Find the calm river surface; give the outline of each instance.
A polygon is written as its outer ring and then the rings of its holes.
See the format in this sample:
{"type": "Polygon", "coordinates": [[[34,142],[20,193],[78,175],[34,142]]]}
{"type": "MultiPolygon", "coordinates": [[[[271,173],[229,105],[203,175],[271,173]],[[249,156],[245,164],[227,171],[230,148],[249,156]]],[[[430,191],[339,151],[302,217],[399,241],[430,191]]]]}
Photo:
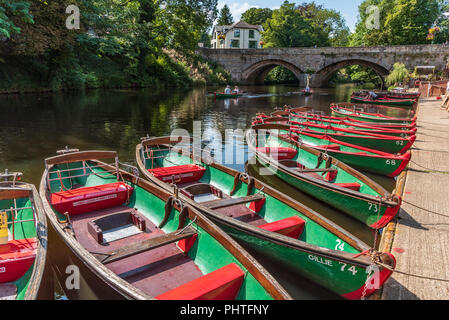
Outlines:
{"type": "MultiPolygon", "coordinates": [[[[108,90],[32,95],[0,95],[0,170],[6,169],[24,172],[24,180],[38,185],[44,168],[44,158],[55,155],[56,151],[68,146],[82,150],[118,150],[120,161],[134,164],[135,147],[144,135],[156,136],[169,135],[173,129],[180,128],[192,132],[194,121],[201,121],[202,131],[209,132],[217,129],[225,141],[225,130],[249,129],[253,118],[257,112],[272,113],[275,107],[281,107],[287,104],[295,106],[309,106],[329,114],[329,103],[348,101],[354,88],[352,85],[343,85],[330,89],[317,89],[311,97],[304,97],[297,86],[278,85],[268,86],[240,87],[248,95],[234,100],[215,100],[211,93],[222,88],[199,88],[186,91],[171,89],[161,91],[143,90],[108,90]]],[[[356,235],[368,244],[373,244],[373,234],[368,228],[356,221],[291,188],[274,177],[261,179],[307,205],[356,235]]],[[[338,297],[294,274],[281,270],[262,257],[257,257],[262,262],[296,299],[338,299],[338,297]]],[[[241,152],[245,154],[245,160],[251,157],[244,143],[244,137],[237,134],[235,144],[236,153],[241,152]]],[[[395,186],[395,180],[369,175],[391,192],[395,186]]],[[[237,164],[225,164],[244,172],[244,163],[237,164]]],[[[257,166],[249,166],[250,174],[257,176],[257,166]]],[[[220,143],[217,138],[207,141],[214,144],[220,143]]]]}

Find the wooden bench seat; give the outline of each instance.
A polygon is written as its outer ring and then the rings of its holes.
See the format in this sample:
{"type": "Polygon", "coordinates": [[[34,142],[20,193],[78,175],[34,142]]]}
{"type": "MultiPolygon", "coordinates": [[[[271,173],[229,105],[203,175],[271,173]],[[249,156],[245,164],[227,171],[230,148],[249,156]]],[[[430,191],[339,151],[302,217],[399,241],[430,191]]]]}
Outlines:
{"type": "Polygon", "coordinates": [[[148,239],[128,245],[104,254],[94,254],[103,264],[107,264],[127,258],[131,256],[164,246],[172,243],[194,237],[196,234],[196,232],[193,228],[189,227],[181,233],[178,231],[166,234],[156,237],[148,239]]]}
{"type": "Polygon", "coordinates": [[[257,194],[259,195],[255,195],[244,197],[238,198],[234,198],[215,200],[208,202],[203,203],[204,206],[211,209],[216,209],[234,206],[237,205],[258,201],[265,199],[266,198],[262,195],[257,194]]]}

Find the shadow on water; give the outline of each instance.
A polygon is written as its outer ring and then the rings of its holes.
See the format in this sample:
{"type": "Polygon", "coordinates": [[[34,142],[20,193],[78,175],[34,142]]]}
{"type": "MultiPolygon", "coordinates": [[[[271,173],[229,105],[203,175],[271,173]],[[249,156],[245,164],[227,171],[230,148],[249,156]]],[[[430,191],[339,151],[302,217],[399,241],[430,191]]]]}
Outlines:
{"type": "MultiPolygon", "coordinates": [[[[184,129],[191,133],[193,129],[193,121],[199,121],[204,132],[217,130],[224,138],[227,130],[232,130],[231,136],[237,137],[232,149],[235,153],[230,160],[236,159],[239,152],[244,156],[234,163],[224,164],[244,172],[246,160],[251,157],[244,142],[244,133],[250,126],[253,118],[257,112],[272,113],[274,109],[285,105],[300,106],[310,106],[330,115],[329,103],[349,101],[354,86],[346,85],[331,89],[316,89],[311,97],[305,97],[297,86],[282,85],[254,86],[240,87],[247,95],[238,99],[216,100],[209,94],[224,88],[198,88],[190,90],[101,90],[48,94],[10,95],[0,96],[0,114],[2,126],[0,126],[0,170],[6,168],[24,173],[24,179],[38,186],[44,167],[43,159],[54,155],[56,151],[67,146],[81,150],[98,149],[118,151],[121,162],[134,163],[135,145],[140,141],[140,137],[148,135],[153,136],[169,135],[174,129],[184,129]]],[[[368,244],[372,244],[373,238],[372,232],[358,222],[289,187],[274,177],[268,177],[265,181],[339,224],[368,244]]],[[[297,299],[337,299],[334,295],[304,279],[283,270],[279,270],[274,262],[262,261],[297,299]]],[[[394,188],[394,181],[378,179],[389,190],[394,188]]],[[[222,150],[221,136],[210,140],[222,150]]],[[[223,138],[225,147],[233,143],[233,139],[228,141],[223,138]]],[[[64,255],[64,252],[52,252],[51,254],[64,255]]]]}

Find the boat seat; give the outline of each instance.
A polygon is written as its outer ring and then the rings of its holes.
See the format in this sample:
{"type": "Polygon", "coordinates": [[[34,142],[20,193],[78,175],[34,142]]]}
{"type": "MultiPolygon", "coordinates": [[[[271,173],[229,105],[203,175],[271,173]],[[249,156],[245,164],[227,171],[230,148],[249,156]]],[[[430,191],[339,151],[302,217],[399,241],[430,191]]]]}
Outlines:
{"type": "Polygon", "coordinates": [[[125,203],[133,193],[134,188],[122,182],[113,183],[89,187],[85,187],[71,190],[58,192],[51,194],[51,204],[58,212],[63,214],[67,211],[69,215],[77,215],[121,205],[125,203]]]}
{"type": "Polygon", "coordinates": [[[131,256],[135,255],[155,249],[175,242],[192,238],[195,240],[197,233],[192,227],[188,227],[181,233],[177,231],[170,233],[165,234],[130,244],[104,254],[94,254],[103,264],[107,264],[127,258],[131,256]]]}
{"type": "Polygon", "coordinates": [[[0,284],[0,301],[5,300],[16,300],[17,294],[17,287],[15,284],[11,283],[2,283],[4,284],[0,284]]]}
{"type": "Polygon", "coordinates": [[[356,191],[360,191],[361,185],[358,183],[336,183],[335,186],[338,186],[344,188],[350,189],[356,191]]]}
{"type": "Polygon", "coordinates": [[[12,282],[17,280],[23,276],[27,272],[34,262],[38,246],[36,238],[29,238],[27,239],[13,240],[8,242],[8,244],[0,245],[0,283],[12,282]]]}
{"type": "Polygon", "coordinates": [[[319,180],[325,180],[329,182],[335,180],[336,177],[338,173],[338,170],[330,168],[324,169],[326,168],[319,168],[311,169],[306,167],[300,163],[295,161],[289,160],[282,160],[284,161],[279,161],[279,163],[285,166],[291,171],[304,174],[319,180]],[[321,174],[327,174],[324,178],[321,174]]]}
{"type": "Polygon", "coordinates": [[[284,219],[270,223],[259,226],[259,228],[269,231],[274,232],[290,237],[297,239],[299,238],[303,231],[305,226],[305,221],[297,216],[292,217],[284,219]]]}
{"type": "Polygon", "coordinates": [[[298,151],[296,149],[284,147],[259,147],[255,149],[259,152],[263,153],[278,160],[281,160],[292,159],[296,156],[298,151]]]}
{"type": "Polygon", "coordinates": [[[237,198],[232,198],[216,200],[203,203],[204,206],[211,209],[216,209],[229,207],[237,205],[249,203],[258,201],[262,201],[266,198],[262,195],[258,194],[249,196],[245,197],[237,198]]]}
{"type": "Polygon", "coordinates": [[[129,212],[121,212],[103,216],[97,219],[89,221],[87,226],[89,234],[100,244],[102,244],[114,241],[134,235],[146,231],[146,221],[139,215],[138,215],[136,210],[129,212]]]}
{"type": "Polygon", "coordinates": [[[218,199],[222,199],[228,197],[221,190],[217,188],[212,185],[205,183],[200,183],[191,185],[181,189],[180,191],[185,195],[191,199],[198,202],[204,202],[204,199],[209,199],[211,196],[213,200],[218,199]]]}
{"type": "Polygon", "coordinates": [[[201,179],[207,169],[198,165],[192,164],[186,164],[188,165],[183,165],[168,167],[163,167],[151,169],[147,170],[161,181],[166,182],[173,182],[179,184],[197,181],[201,179]]]}
{"type": "Polygon", "coordinates": [[[341,149],[340,145],[334,144],[330,144],[332,145],[321,145],[316,147],[329,150],[337,151],[340,151],[341,149]]]}
{"type": "Polygon", "coordinates": [[[245,274],[235,263],[231,263],[231,264],[191,281],[156,297],[159,300],[233,300],[237,297],[243,282],[245,274]]]}

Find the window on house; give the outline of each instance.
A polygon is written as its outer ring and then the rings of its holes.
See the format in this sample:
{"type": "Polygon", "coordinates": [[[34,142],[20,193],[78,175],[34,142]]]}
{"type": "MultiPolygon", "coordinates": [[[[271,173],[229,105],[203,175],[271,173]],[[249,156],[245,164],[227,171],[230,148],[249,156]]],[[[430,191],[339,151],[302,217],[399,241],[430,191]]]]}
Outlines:
{"type": "Polygon", "coordinates": [[[250,49],[254,49],[257,48],[257,41],[249,41],[249,47],[250,49]]]}
{"type": "Polygon", "coordinates": [[[235,30],[234,31],[234,37],[239,38],[240,38],[240,31],[241,30],[237,29],[235,30]]]}
{"type": "Polygon", "coordinates": [[[231,43],[231,48],[240,48],[240,40],[232,40],[231,43]]]}
{"type": "Polygon", "coordinates": [[[249,37],[250,39],[254,39],[255,37],[255,31],[253,30],[249,30],[249,37]]]}

